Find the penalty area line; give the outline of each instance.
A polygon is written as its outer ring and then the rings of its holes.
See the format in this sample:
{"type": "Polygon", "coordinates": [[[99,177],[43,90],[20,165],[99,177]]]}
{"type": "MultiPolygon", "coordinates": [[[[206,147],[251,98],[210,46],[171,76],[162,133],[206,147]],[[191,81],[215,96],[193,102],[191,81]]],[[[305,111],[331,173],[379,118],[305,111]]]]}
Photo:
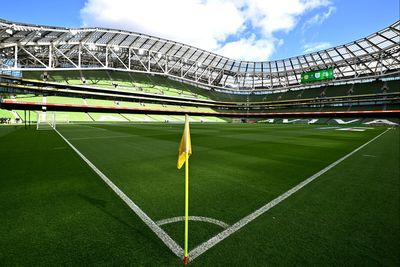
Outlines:
{"type": "Polygon", "coordinates": [[[218,234],[207,241],[198,246],[189,252],[189,259],[192,261],[199,256],[223,240],[242,228],[246,225],[260,216],[301,189],[314,180],[334,167],[366,146],[390,130],[388,129],[354,150],[326,167],[308,178],[284,193],[271,201],[252,213],[243,218],[234,224],[218,234]]]}
{"type": "Polygon", "coordinates": [[[76,148],[56,129],[54,129],[58,134],[78,155],[88,164],[90,168],[94,170],[99,177],[117,194],[129,207],[163,242],[174,254],[180,258],[184,257],[183,256],[183,249],[158,225],[141,209],[122,191],[105,175],[91,162],[76,148]]]}

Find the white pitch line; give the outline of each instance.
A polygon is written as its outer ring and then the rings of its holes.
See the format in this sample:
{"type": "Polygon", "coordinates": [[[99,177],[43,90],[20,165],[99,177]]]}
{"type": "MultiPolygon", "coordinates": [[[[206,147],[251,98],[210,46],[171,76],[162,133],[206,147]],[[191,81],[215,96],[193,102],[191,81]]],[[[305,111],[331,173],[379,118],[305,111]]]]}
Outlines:
{"type": "Polygon", "coordinates": [[[184,257],[183,256],[183,249],[162,229],[142,210],[122,191],[105,175],[92,163],[77,149],[56,129],[54,129],[69,146],[89,165],[110,188],[130,207],[132,211],[134,211],[145,224],[155,233],[172,252],[180,258],[184,257]]]}
{"type": "MultiPolygon", "coordinates": [[[[211,223],[219,226],[223,228],[227,228],[230,226],[229,225],[222,221],[207,217],[197,216],[189,216],[189,220],[192,221],[197,221],[211,223]]],[[[179,216],[177,217],[169,218],[157,221],[156,224],[160,226],[167,224],[173,223],[186,220],[184,216],[179,216]]]]}
{"type": "Polygon", "coordinates": [[[189,259],[192,261],[199,256],[223,240],[242,228],[249,223],[290,196],[298,191],[314,180],[334,167],[375,140],[387,132],[389,129],[382,133],[372,139],[336,161],[326,167],[297,185],[271,201],[252,213],[238,221],[238,222],[234,224],[220,233],[195,248],[189,252],[189,259]]]}

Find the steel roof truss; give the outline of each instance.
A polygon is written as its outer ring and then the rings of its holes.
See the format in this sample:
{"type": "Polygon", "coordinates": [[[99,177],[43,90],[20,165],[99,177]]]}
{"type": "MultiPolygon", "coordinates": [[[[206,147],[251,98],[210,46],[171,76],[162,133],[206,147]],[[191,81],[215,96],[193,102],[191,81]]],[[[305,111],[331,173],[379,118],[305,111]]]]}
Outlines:
{"type": "Polygon", "coordinates": [[[19,46],[18,47],[26,53],[32,58],[38,62],[46,68],[46,69],[49,68],[47,64],[43,63],[41,60],[31,53],[26,49],[22,46],[17,45],[19,46]]]}
{"type": "Polygon", "coordinates": [[[144,64],[147,62],[143,62],[139,56],[137,54],[134,49],[131,49],[131,51],[136,58],[148,73],[150,70],[147,66],[149,66],[144,64]]]}
{"type": "Polygon", "coordinates": [[[85,50],[98,62],[101,63],[99,64],[103,66],[101,67],[106,67],[105,63],[104,65],[103,62],[93,53],[91,52],[93,51],[89,51],[91,50],[87,48],[85,44],[82,44],[82,46],[84,49],[85,50]]]}

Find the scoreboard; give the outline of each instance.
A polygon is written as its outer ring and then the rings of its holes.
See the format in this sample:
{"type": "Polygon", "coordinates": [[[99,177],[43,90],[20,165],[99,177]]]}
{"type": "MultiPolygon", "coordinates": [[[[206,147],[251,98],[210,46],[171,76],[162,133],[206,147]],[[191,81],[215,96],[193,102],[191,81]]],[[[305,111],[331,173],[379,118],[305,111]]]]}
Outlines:
{"type": "Polygon", "coordinates": [[[325,69],[313,71],[303,72],[301,75],[301,83],[307,83],[311,82],[327,80],[332,79],[334,78],[333,69],[334,68],[327,68],[329,69],[325,69]]]}

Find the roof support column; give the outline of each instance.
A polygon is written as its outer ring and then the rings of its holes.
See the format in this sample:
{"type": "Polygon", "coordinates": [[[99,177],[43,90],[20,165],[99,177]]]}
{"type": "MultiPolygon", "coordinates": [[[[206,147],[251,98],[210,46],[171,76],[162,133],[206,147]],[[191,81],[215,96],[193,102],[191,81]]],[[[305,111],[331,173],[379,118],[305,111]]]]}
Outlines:
{"type": "Polygon", "coordinates": [[[148,72],[151,72],[151,63],[150,65],[151,61],[151,53],[149,49],[148,54],[148,72]]]}
{"type": "Polygon", "coordinates": [[[105,62],[105,67],[108,68],[108,46],[106,46],[105,62]]]}
{"type": "Polygon", "coordinates": [[[167,55],[165,55],[165,66],[164,73],[167,74],[168,72],[168,64],[169,56],[167,55]]]}
{"type": "Polygon", "coordinates": [[[131,48],[128,48],[128,69],[131,70],[131,48]]]}
{"type": "Polygon", "coordinates": [[[183,59],[182,58],[180,59],[181,63],[180,73],[181,75],[180,76],[182,79],[183,75],[183,59]]]}
{"type": "Polygon", "coordinates": [[[273,88],[273,83],[272,72],[272,68],[270,60],[269,63],[269,67],[270,81],[270,88],[273,88]]]}
{"type": "Polygon", "coordinates": [[[83,44],[79,43],[78,48],[78,68],[81,68],[81,61],[82,49],[82,45],[83,44]]]}
{"type": "Polygon", "coordinates": [[[52,52],[53,48],[51,43],[49,46],[49,53],[48,55],[49,59],[49,63],[48,67],[51,68],[52,68],[52,62],[53,64],[52,59],[52,52]]]}
{"type": "Polygon", "coordinates": [[[17,68],[18,66],[17,61],[18,63],[18,47],[16,44],[14,47],[14,68],[17,68]]]}
{"type": "Polygon", "coordinates": [[[264,62],[261,62],[261,88],[264,88],[264,62]]]}
{"type": "Polygon", "coordinates": [[[252,89],[255,89],[255,75],[256,77],[255,72],[256,74],[255,68],[255,64],[257,63],[253,63],[253,74],[252,85],[252,89]]]}

